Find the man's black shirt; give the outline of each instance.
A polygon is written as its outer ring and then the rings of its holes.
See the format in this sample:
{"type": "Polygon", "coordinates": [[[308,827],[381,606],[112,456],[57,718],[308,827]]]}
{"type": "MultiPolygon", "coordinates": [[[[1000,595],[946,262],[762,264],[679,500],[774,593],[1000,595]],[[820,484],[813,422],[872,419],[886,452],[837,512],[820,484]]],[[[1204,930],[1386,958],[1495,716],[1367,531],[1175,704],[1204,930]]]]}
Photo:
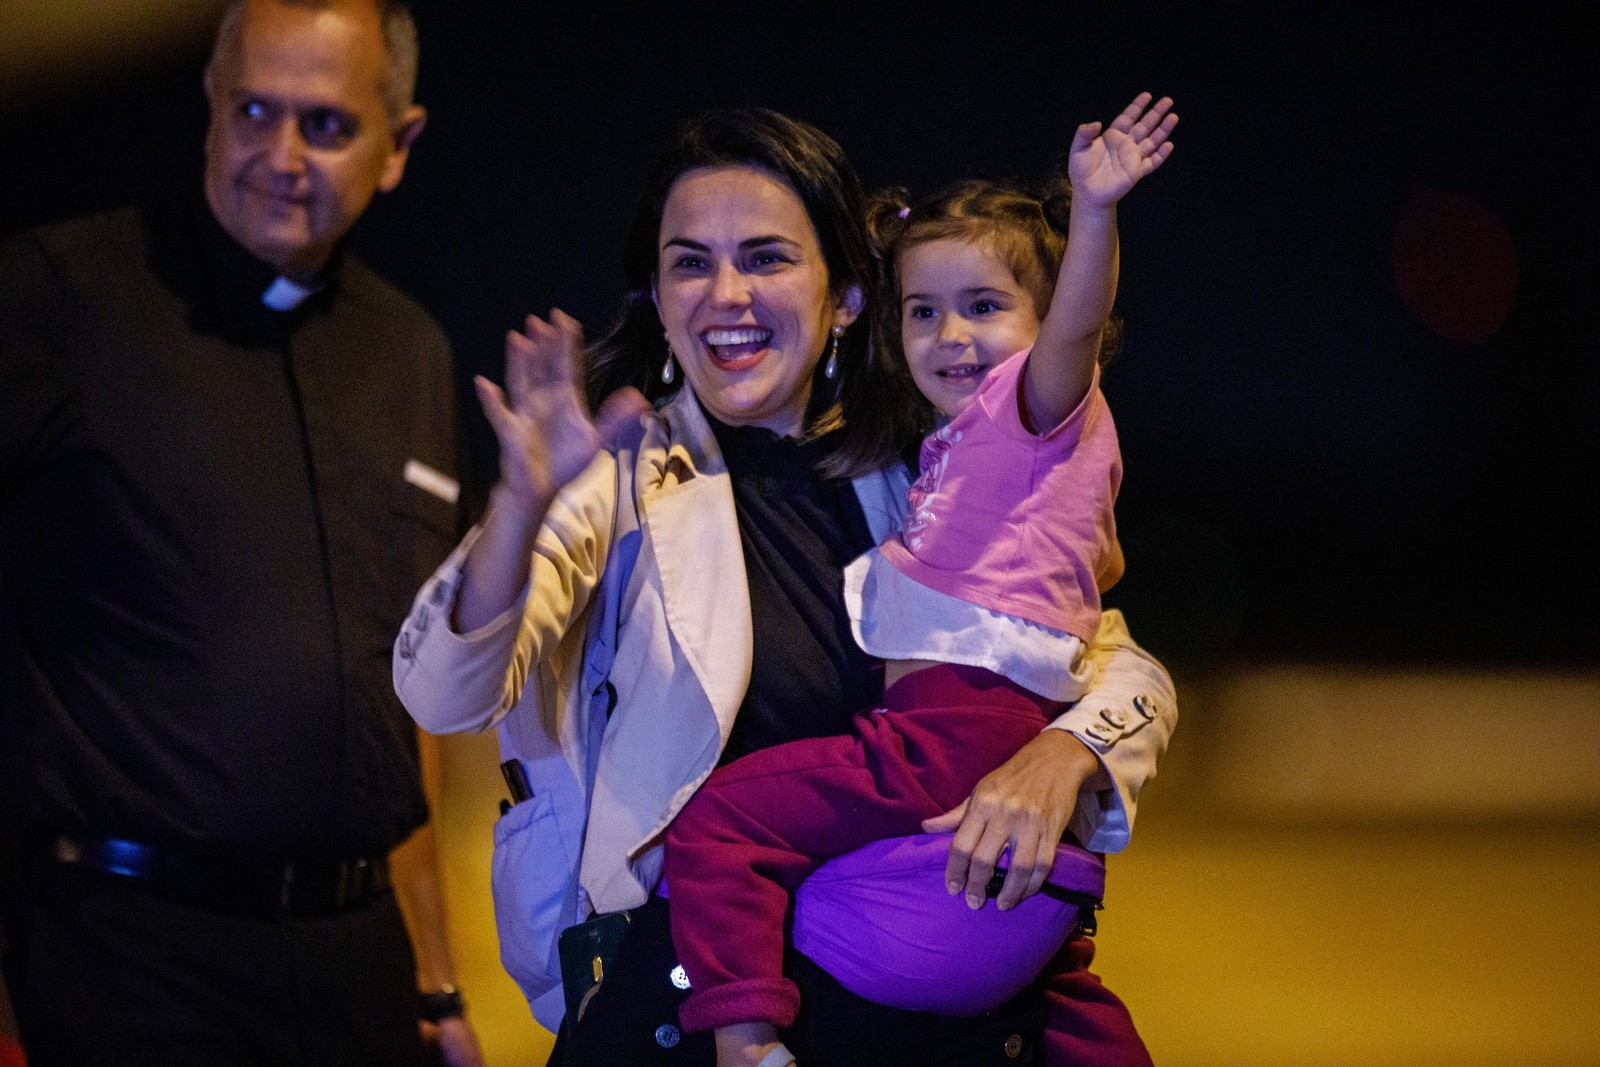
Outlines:
{"type": "Polygon", "coordinates": [[[286,313],[260,302],[276,273],[235,245],[205,210],[129,211],[38,229],[0,249],[0,614],[0,746],[8,815],[21,831],[121,837],[232,857],[303,859],[382,854],[425,819],[412,724],[391,691],[390,646],[412,595],[459,536],[458,508],[439,489],[459,475],[453,379],[447,343],[431,317],[348,255],[329,268],[323,288],[286,313]]]}

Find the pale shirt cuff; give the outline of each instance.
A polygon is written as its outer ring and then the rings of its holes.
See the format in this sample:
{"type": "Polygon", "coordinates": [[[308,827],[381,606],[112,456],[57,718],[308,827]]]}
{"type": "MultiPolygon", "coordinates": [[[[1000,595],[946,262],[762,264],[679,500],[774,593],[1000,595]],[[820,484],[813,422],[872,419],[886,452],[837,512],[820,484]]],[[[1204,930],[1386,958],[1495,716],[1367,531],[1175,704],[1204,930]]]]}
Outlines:
{"type": "Polygon", "coordinates": [[[1101,853],[1117,852],[1126,848],[1131,839],[1131,822],[1130,805],[1114,772],[1104,755],[1084,732],[1069,721],[1074,716],[1070,710],[1045,727],[1070,733],[1087,747],[1099,765],[1099,774],[1113,783],[1109,788],[1080,792],[1078,801],[1067,828],[1086,850],[1101,853]]]}

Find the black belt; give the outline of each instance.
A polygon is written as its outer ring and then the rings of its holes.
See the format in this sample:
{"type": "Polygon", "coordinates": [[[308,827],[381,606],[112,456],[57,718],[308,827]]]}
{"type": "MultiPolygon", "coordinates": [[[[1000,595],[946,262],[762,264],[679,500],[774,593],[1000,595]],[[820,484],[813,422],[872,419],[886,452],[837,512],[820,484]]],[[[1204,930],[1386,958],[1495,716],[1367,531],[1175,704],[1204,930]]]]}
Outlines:
{"type": "Polygon", "coordinates": [[[161,849],[130,840],[113,838],[79,839],[60,836],[44,840],[43,857],[55,863],[135,880],[151,890],[209,910],[255,914],[314,914],[335,912],[367,902],[391,887],[388,857],[350,859],[339,861],[274,863],[237,863],[198,858],[177,850],[161,849]]]}

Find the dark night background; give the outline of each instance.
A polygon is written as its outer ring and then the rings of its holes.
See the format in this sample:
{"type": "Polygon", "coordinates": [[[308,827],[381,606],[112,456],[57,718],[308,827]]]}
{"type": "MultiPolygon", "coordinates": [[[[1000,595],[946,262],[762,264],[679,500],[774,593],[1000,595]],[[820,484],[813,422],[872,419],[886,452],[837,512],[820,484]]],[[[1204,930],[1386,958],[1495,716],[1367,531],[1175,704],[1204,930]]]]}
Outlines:
{"type": "MultiPolygon", "coordinates": [[[[1172,95],[1182,116],[1173,161],[1124,203],[1121,305],[1128,337],[1105,385],[1122,433],[1127,472],[1119,512],[1130,575],[1108,600],[1127,609],[1137,636],[1181,672],[1228,661],[1594,665],[1600,658],[1595,547],[1600,541],[1600,377],[1596,370],[1597,184],[1596,4],[1416,4],[1114,3],[930,6],[757,3],[592,4],[571,8],[441,1],[417,5],[424,40],[420,97],[431,117],[402,187],[364,219],[355,240],[363,256],[438,314],[455,341],[462,375],[499,372],[501,335],[527,312],[562,306],[599,333],[621,295],[617,254],[627,210],[649,160],[676,122],[706,105],[761,103],[812,121],[840,140],[869,186],[900,182],[923,194],[958,176],[1035,176],[1061,157],[1077,122],[1110,117],[1141,88],[1172,95]]],[[[191,39],[105,76],[0,96],[0,232],[123,202],[146,189],[196,180],[205,109],[198,80],[207,42],[191,39]]],[[[493,477],[492,437],[468,399],[474,467],[481,481],[493,477]]]]}

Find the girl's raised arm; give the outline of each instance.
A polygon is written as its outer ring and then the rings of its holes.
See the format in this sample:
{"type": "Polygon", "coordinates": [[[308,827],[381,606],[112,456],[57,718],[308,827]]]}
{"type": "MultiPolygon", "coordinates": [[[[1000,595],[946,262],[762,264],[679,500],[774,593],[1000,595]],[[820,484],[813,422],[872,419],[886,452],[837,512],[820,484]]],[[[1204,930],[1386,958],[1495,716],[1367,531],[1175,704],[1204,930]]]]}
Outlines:
{"type": "Polygon", "coordinates": [[[1054,293],[1029,361],[1023,390],[1028,420],[1034,430],[1042,433],[1062,421],[1081,401],[1093,380],[1102,334],[1113,304],[1117,283],[1119,253],[1115,205],[1137,182],[1160,166],[1174,151],[1170,135],[1179,120],[1167,96],[1152,104],[1152,94],[1142,92],[1105,130],[1098,121],[1078,127],[1069,154],[1068,171],[1073,191],[1066,247],[1054,293]]]}

